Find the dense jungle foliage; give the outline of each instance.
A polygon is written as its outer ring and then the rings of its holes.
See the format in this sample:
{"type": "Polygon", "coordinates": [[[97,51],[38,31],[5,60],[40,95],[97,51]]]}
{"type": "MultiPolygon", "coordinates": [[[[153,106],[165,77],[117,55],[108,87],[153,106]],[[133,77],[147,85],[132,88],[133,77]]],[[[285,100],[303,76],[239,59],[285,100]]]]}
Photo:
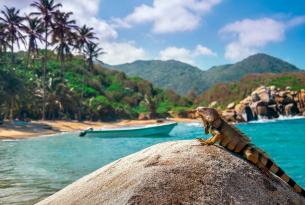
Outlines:
{"type": "MultiPolygon", "coordinates": [[[[137,78],[128,78],[124,73],[116,71],[109,70],[98,65],[94,66],[90,71],[84,60],[80,57],[75,56],[68,59],[63,67],[53,52],[48,52],[48,59],[46,74],[46,119],[64,119],[113,120],[123,118],[137,118],[140,113],[148,114],[151,117],[166,117],[170,111],[178,112],[192,106],[191,100],[179,96],[172,91],[167,91],[155,88],[150,82],[137,78]]],[[[43,77],[41,60],[34,60],[29,67],[26,53],[20,52],[15,56],[16,63],[13,69],[9,63],[0,63],[0,112],[3,117],[8,118],[23,118],[40,119],[42,115],[43,96],[42,81],[43,77]]],[[[5,62],[4,58],[10,59],[11,56],[9,54],[1,56],[2,62],[5,62]]]]}

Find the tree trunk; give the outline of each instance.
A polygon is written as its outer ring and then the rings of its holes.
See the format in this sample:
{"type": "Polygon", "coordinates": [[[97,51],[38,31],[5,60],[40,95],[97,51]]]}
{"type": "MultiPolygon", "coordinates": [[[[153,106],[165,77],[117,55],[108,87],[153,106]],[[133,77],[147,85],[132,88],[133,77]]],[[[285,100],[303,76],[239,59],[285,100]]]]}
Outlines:
{"type": "Polygon", "coordinates": [[[14,40],[12,36],[11,45],[11,60],[12,68],[14,68],[14,49],[13,44],[14,46],[14,40]]]}
{"type": "MultiPolygon", "coordinates": [[[[13,48],[14,43],[14,39],[12,36],[11,45],[11,60],[12,70],[14,70],[14,46],[13,48]]],[[[14,104],[14,96],[11,96],[10,107],[9,116],[10,120],[13,120],[13,116],[14,104]]]]}
{"type": "Polygon", "coordinates": [[[27,60],[26,64],[29,68],[29,66],[30,62],[29,64],[30,60],[31,49],[31,45],[29,41],[29,46],[27,56],[27,60]]]}
{"type": "Polygon", "coordinates": [[[61,77],[64,78],[64,63],[65,59],[64,54],[62,49],[60,56],[61,70],[61,77]]]}
{"type": "Polygon", "coordinates": [[[15,105],[14,100],[14,96],[12,96],[10,102],[9,118],[12,122],[14,115],[13,112],[14,114],[14,103],[15,105]]]}
{"type": "Polygon", "coordinates": [[[86,65],[85,61],[86,62],[85,58],[83,59],[84,61],[83,66],[84,64],[83,69],[82,83],[81,96],[80,102],[79,115],[79,121],[82,121],[82,117],[83,103],[82,105],[83,101],[84,90],[85,78],[85,63],[86,65]]]}
{"type": "Polygon", "coordinates": [[[43,81],[42,79],[43,87],[43,107],[42,120],[45,120],[46,118],[45,113],[46,109],[45,104],[46,106],[46,87],[45,83],[46,79],[46,74],[47,58],[48,42],[48,31],[47,26],[46,24],[45,39],[45,51],[43,61],[43,81]]]}

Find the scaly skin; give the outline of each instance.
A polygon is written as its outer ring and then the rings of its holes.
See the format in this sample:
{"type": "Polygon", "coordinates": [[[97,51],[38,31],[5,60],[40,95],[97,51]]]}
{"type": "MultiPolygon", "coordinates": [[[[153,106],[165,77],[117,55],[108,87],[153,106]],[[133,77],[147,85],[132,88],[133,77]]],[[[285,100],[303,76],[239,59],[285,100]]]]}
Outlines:
{"type": "Polygon", "coordinates": [[[205,132],[207,134],[209,133],[213,136],[207,140],[196,138],[200,143],[204,145],[212,145],[218,142],[222,146],[230,151],[234,152],[238,154],[255,165],[263,171],[267,173],[271,172],[272,173],[279,177],[294,189],[298,193],[305,197],[305,191],[278,166],[273,162],[267,154],[258,148],[254,145],[250,143],[251,140],[243,133],[234,126],[229,124],[223,119],[221,117],[215,109],[202,107],[198,107],[195,112],[197,117],[201,118],[204,124],[205,132]]]}

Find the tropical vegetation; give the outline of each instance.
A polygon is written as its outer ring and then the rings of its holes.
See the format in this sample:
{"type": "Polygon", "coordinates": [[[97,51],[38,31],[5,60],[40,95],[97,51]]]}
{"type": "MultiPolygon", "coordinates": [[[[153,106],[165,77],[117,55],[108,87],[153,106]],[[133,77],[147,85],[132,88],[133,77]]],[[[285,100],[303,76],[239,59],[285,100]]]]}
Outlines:
{"type": "Polygon", "coordinates": [[[298,91],[305,88],[305,72],[292,72],[290,73],[285,73],[277,74],[273,73],[257,74],[251,74],[244,77],[239,81],[224,83],[220,83],[210,87],[210,88],[200,95],[194,99],[194,103],[199,105],[206,106],[213,102],[217,101],[218,106],[222,108],[226,108],[229,103],[233,102],[237,103],[248,96],[256,89],[261,85],[270,86],[275,86],[278,88],[284,89],[287,87],[294,91],[298,91]]]}
{"type": "Polygon", "coordinates": [[[61,10],[62,5],[54,0],[35,0],[31,5],[35,11],[24,16],[15,8],[4,7],[0,16],[0,118],[18,119],[67,119],[90,120],[112,120],[122,118],[137,118],[141,113],[154,117],[164,117],[169,115],[170,111],[182,111],[191,106],[192,102],[186,98],[178,95],[171,91],[163,90],[153,87],[151,83],[136,77],[130,78],[121,72],[109,70],[100,65],[96,65],[98,57],[105,52],[99,45],[94,29],[86,25],[78,26],[73,18],[73,12],[65,12],[61,10]],[[27,48],[23,52],[21,48],[27,48]]]}
{"type": "Polygon", "coordinates": [[[231,102],[240,100],[251,93],[259,85],[291,86],[293,90],[305,88],[304,73],[294,66],[280,59],[264,54],[256,54],[234,64],[213,67],[207,71],[203,71],[193,66],[173,60],[167,61],[139,61],[114,67],[101,62],[97,59],[106,52],[100,47],[98,38],[93,28],[86,25],[79,26],[73,18],[73,12],[64,12],[61,4],[53,0],[35,0],[31,5],[34,11],[23,16],[17,8],[4,6],[0,14],[0,122],[2,118],[11,119],[59,119],[96,120],[112,120],[124,118],[150,118],[165,117],[170,115],[187,116],[186,111],[193,106],[206,105],[216,100],[221,107],[231,102]],[[294,72],[285,74],[267,74],[261,75],[252,73],[269,73],[267,72],[277,73],[294,72]],[[136,77],[129,77],[125,75],[140,76],[147,80],[136,77]],[[178,96],[175,92],[179,93],[187,97],[178,96]],[[162,88],[153,87],[152,83],[162,88]]]}

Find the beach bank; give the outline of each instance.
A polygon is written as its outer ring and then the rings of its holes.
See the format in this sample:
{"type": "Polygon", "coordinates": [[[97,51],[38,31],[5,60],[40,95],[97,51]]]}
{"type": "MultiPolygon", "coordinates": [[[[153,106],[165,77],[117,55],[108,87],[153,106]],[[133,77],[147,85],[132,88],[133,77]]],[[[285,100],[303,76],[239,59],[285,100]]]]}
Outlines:
{"type": "MultiPolygon", "coordinates": [[[[156,123],[156,120],[124,120],[113,122],[96,122],[86,121],[82,122],[74,121],[65,121],[59,120],[57,121],[33,121],[29,123],[23,125],[19,125],[11,122],[6,121],[3,125],[0,125],[0,139],[23,139],[42,136],[55,134],[65,132],[71,132],[80,131],[91,127],[95,129],[100,128],[108,128],[126,126],[144,125],[148,124],[152,124],[156,123]]],[[[178,118],[173,118],[169,119],[177,122],[197,122],[199,121],[194,119],[178,118]]]]}

